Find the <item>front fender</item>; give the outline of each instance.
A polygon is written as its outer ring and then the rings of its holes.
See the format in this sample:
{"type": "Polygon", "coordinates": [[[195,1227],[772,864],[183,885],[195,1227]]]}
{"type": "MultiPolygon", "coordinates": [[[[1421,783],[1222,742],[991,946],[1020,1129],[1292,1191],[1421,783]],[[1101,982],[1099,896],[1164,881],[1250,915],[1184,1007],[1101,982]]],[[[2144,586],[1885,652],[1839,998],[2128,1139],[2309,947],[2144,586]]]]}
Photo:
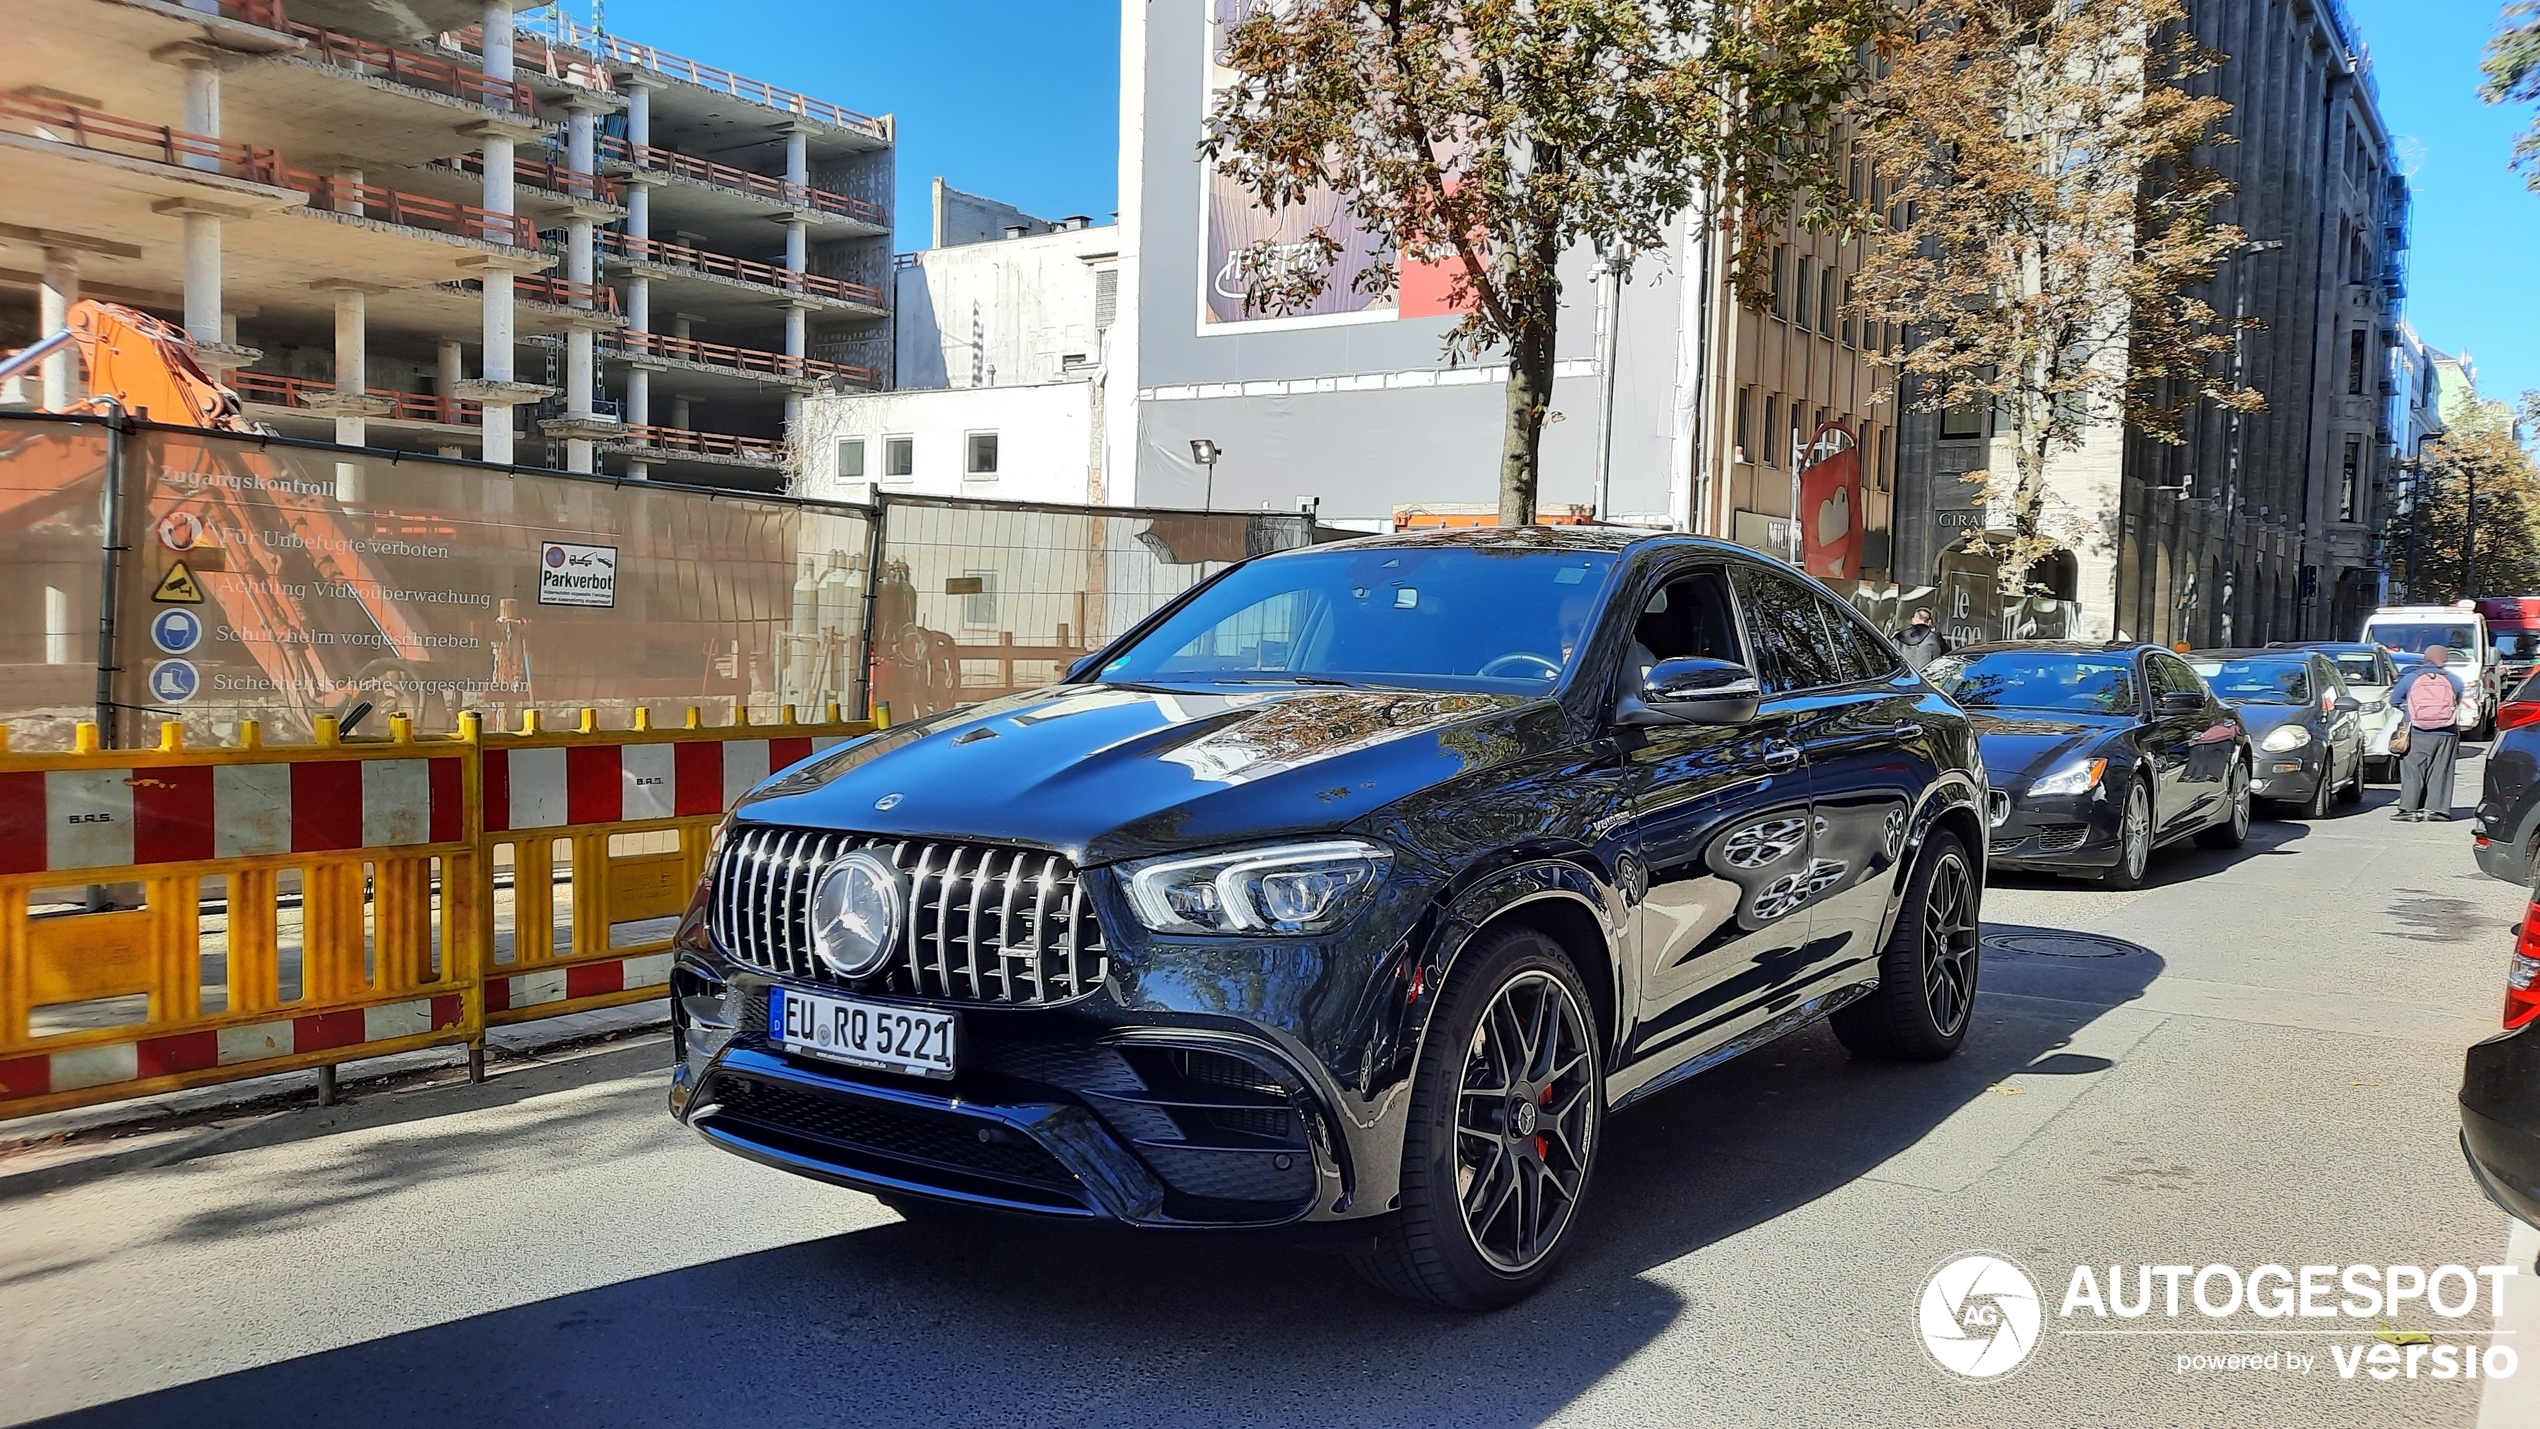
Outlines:
{"type": "Polygon", "coordinates": [[[1945,769],[1925,793],[1913,816],[1888,896],[1878,946],[1883,951],[1900,917],[1908,885],[1932,830],[1954,811],[1965,811],[1975,831],[1966,850],[1974,865],[1979,899],[1987,872],[1989,816],[1986,793],[1968,774],[1956,769],[1945,769]]]}

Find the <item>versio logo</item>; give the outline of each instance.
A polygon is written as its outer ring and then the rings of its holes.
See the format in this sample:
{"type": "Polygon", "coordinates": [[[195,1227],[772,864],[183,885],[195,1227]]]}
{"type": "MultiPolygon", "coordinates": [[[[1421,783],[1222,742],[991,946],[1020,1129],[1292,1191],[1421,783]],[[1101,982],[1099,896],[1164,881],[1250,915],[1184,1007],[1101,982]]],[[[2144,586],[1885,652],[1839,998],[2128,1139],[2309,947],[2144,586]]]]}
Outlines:
{"type": "Polygon", "coordinates": [[[2023,1363],[2037,1341],[2043,1313],[2034,1281],[2017,1265],[1991,1253],[1973,1252],[1939,1267],[1926,1282],[1918,1307],[1921,1339],[1934,1360],[1950,1373],[1973,1380],[1989,1380],[2006,1375],[2023,1363]]]}

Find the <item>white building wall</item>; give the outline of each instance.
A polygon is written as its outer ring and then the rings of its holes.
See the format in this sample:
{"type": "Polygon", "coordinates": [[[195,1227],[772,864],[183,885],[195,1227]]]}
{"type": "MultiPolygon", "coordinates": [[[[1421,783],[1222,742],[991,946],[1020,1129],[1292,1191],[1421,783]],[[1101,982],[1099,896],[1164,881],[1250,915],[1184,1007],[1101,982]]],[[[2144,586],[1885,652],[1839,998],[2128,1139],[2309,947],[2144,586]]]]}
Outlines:
{"type": "Polygon", "coordinates": [[[1024,386],[820,396],[807,399],[800,433],[800,471],[795,494],[822,499],[864,501],[876,483],[887,492],[1065,503],[1089,502],[1095,449],[1094,416],[1095,384],[1087,378],[1024,386]],[[997,471],[991,475],[967,471],[970,435],[991,432],[997,437],[997,471]],[[842,444],[861,441],[865,468],[861,479],[840,474],[842,444]],[[905,477],[887,474],[892,442],[907,441],[911,470],[905,477]]]}
{"type": "Polygon", "coordinates": [[[1099,299],[1103,273],[1116,265],[1121,244],[1118,227],[1106,225],[933,249],[905,257],[895,276],[898,382],[901,388],[970,388],[1045,383],[1093,373],[1102,357],[1099,299]]]}

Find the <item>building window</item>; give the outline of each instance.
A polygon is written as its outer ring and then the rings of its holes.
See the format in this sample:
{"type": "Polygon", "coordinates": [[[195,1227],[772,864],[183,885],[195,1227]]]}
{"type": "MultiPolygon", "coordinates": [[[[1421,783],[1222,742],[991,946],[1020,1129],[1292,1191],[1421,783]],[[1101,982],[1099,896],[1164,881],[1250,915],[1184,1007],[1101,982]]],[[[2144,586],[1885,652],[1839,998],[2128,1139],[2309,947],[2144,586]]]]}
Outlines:
{"type": "Polygon", "coordinates": [[[994,479],[999,473],[999,438],[996,432],[972,432],[965,435],[965,477],[972,479],[994,479]]]}
{"type": "Polygon", "coordinates": [[[884,439],[885,447],[883,477],[887,479],[904,479],[912,477],[914,472],[913,436],[889,436],[884,439]]]}
{"type": "Polygon", "coordinates": [[[1885,493],[1893,488],[1893,429],[1881,428],[1878,433],[1878,445],[1875,464],[1877,489],[1885,493]]]}
{"type": "Polygon", "coordinates": [[[1794,308],[1793,318],[1796,326],[1804,331],[1811,327],[1810,303],[1812,294],[1815,264],[1813,259],[1803,256],[1799,261],[1793,302],[1794,308]]]}
{"type": "Polygon", "coordinates": [[[1774,245],[1771,254],[1771,301],[1773,315],[1787,318],[1789,310],[1788,265],[1788,251],[1786,245],[1774,245]]]}
{"type": "Polygon", "coordinates": [[[2365,390],[2366,345],[2367,337],[2365,330],[2357,328],[2350,331],[2347,357],[2346,390],[2349,395],[2362,395],[2365,390]]]}
{"type": "Polygon", "coordinates": [[[1820,333],[1830,338],[1836,335],[1840,309],[1837,297],[1837,274],[1833,264],[1823,265],[1820,271],[1818,329],[1820,333]]]}
{"type": "Polygon", "coordinates": [[[861,437],[841,439],[837,445],[837,479],[841,482],[861,481],[866,475],[866,462],[865,439],[861,437]]]}
{"type": "Polygon", "coordinates": [[[1750,420],[1753,388],[1740,388],[1736,396],[1734,411],[1734,460],[1741,463],[1749,462],[1752,443],[1750,420]]]}
{"type": "Polygon", "coordinates": [[[1118,272],[1116,268],[1104,268],[1095,273],[1095,325],[1099,331],[1107,331],[1117,315],[1118,272]]]}
{"type": "Polygon", "coordinates": [[[2362,443],[2360,439],[2349,439],[2344,443],[2339,492],[2339,520],[2349,522],[2359,521],[2360,473],[2362,443]]]}
{"type": "Polygon", "coordinates": [[[1778,396],[1768,395],[1763,404],[1763,427],[1761,449],[1759,455],[1764,466],[1780,466],[1780,458],[1773,445],[1781,426],[1781,400],[1778,396]]]}
{"type": "Polygon", "coordinates": [[[1984,409],[1976,404],[1947,406],[1941,413],[1939,436],[1944,439],[1965,439],[1980,438],[1985,435],[1984,409]]]}
{"type": "Polygon", "coordinates": [[[1853,306],[1857,299],[1857,284],[1847,278],[1844,285],[1843,298],[1843,314],[1841,322],[1841,342],[1848,347],[1859,347],[1860,326],[1853,313],[1853,306]]]}

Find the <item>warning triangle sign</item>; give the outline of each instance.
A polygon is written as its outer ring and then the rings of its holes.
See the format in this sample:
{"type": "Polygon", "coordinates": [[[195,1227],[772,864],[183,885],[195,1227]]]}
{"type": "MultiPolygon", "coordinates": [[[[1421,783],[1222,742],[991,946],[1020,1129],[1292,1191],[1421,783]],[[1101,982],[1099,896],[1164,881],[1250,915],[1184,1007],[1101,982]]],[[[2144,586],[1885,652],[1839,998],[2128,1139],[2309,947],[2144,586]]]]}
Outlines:
{"type": "Polygon", "coordinates": [[[199,582],[184,562],[180,561],[172,565],[157,586],[152,598],[154,602],[180,604],[199,604],[205,602],[205,594],[199,582]]]}

